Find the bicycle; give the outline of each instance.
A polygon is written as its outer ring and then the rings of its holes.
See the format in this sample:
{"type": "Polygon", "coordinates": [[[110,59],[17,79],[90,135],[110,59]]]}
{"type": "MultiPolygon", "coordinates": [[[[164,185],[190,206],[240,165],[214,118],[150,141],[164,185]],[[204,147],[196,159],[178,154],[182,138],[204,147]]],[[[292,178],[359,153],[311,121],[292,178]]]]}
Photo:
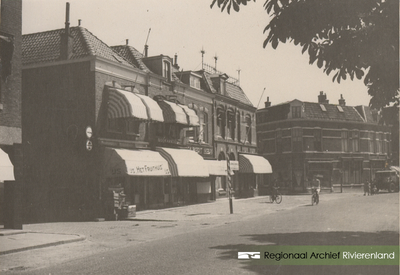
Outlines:
{"type": "Polygon", "coordinates": [[[317,191],[317,188],[312,188],[312,207],[315,203],[317,205],[319,202],[319,195],[317,191]]]}
{"type": "Polygon", "coordinates": [[[274,188],[274,193],[269,196],[271,204],[272,203],[275,201],[278,205],[279,204],[282,202],[282,196],[277,189],[279,188],[272,187],[274,188]]]}

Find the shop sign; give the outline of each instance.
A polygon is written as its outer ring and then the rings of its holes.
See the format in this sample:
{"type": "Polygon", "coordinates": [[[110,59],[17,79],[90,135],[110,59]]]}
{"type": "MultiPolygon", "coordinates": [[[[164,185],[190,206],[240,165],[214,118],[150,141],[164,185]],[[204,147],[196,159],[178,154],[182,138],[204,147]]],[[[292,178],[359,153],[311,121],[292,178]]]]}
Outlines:
{"type": "Polygon", "coordinates": [[[230,161],[230,169],[233,171],[238,171],[239,169],[239,161],[230,161]]]}
{"type": "Polygon", "coordinates": [[[163,143],[170,144],[179,145],[180,143],[179,139],[168,138],[164,137],[157,137],[157,142],[159,143],[163,143]]]}
{"type": "MultiPolygon", "coordinates": [[[[149,165],[143,164],[145,165],[134,165],[127,167],[126,172],[127,170],[126,174],[130,175],[143,176],[159,176],[170,175],[169,167],[165,167],[168,165],[161,164],[149,165]]],[[[112,168],[111,171],[111,175],[114,176],[120,176],[124,174],[124,169],[118,167],[116,168],[112,168]]]]}

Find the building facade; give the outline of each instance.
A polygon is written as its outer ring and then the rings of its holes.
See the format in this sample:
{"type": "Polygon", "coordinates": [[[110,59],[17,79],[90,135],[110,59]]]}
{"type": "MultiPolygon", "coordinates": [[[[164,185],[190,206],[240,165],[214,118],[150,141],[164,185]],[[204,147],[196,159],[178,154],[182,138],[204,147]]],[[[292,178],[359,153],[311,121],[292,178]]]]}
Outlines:
{"type": "Polygon", "coordinates": [[[277,180],[280,186],[288,192],[304,192],[310,188],[312,181],[315,177],[321,178],[322,189],[327,189],[335,192],[347,187],[355,187],[373,179],[375,171],[385,168],[390,160],[391,144],[390,128],[379,124],[379,117],[377,112],[365,106],[346,106],[344,98],[339,98],[339,104],[330,104],[325,95],[322,91],[318,96],[318,102],[305,102],[297,100],[271,106],[271,102],[267,101],[264,108],[257,111],[257,136],[259,144],[259,152],[270,161],[273,168],[273,178],[277,180]]]}
{"type": "Polygon", "coordinates": [[[1,0],[0,4],[1,12],[0,39],[0,103],[0,200],[1,216],[0,218],[3,222],[3,210],[5,209],[3,192],[8,190],[4,190],[4,181],[11,181],[14,188],[14,193],[7,193],[6,199],[13,200],[7,202],[7,208],[11,207],[15,208],[20,202],[15,195],[20,194],[23,185],[22,170],[22,166],[23,154],[22,150],[21,109],[21,52],[22,38],[21,34],[22,26],[22,1],[18,0],[14,1],[10,0],[1,0]]]}

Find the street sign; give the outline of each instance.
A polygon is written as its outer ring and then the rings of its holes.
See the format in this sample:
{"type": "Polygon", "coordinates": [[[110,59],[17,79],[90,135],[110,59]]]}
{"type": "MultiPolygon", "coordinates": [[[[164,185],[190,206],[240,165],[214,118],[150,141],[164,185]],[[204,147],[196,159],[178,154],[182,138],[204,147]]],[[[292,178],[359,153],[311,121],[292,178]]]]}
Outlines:
{"type": "Polygon", "coordinates": [[[88,140],[86,142],[86,149],[87,151],[91,151],[93,147],[93,145],[92,141],[88,140]]]}

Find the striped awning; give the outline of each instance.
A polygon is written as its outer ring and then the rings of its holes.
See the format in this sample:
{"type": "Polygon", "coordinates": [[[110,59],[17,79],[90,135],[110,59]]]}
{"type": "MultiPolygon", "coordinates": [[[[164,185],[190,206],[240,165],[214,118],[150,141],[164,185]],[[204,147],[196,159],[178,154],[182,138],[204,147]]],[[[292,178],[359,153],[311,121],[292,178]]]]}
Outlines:
{"type": "Polygon", "coordinates": [[[155,100],[147,96],[139,94],[134,94],[140,98],[146,107],[148,116],[152,121],[164,122],[163,113],[162,109],[160,107],[155,100]]]}
{"type": "Polygon", "coordinates": [[[188,121],[187,116],[183,109],[175,103],[163,100],[158,102],[158,103],[161,108],[163,112],[164,120],[164,122],[171,123],[177,123],[181,124],[188,125],[188,121]]]}
{"type": "Polygon", "coordinates": [[[15,180],[14,175],[14,167],[9,158],[8,154],[6,153],[1,149],[0,150],[0,182],[9,181],[13,181],[15,180]]]}
{"type": "Polygon", "coordinates": [[[125,175],[134,176],[169,176],[170,174],[168,162],[161,156],[158,152],[149,150],[133,150],[123,149],[105,148],[105,171],[107,177],[117,177],[125,175]]]}
{"type": "Polygon", "coordinates": [[[155,148],[167,161],[169,165],[169,169],[173,177],[209,177],[209,173],[208,166],[206,162],[197,152],[190,150],[185,149],[163,148],[155,148]]]}
{"type": "Polygon", "coordinates": [[[200,125],[200,121],[199,118],[194,110],[189,108],[189,107],[184,105],[178,104],[185,112],[188,117],[189,121],[189,125],[192,126],[198,126],[200,125]]]}
{"type": "Polygon", "coordinates": [[[225,160],[217,161],[219,160],[205,160],[208,165],[209,173],[210,175],[221,176],[227,176],[227,161],[225,160]]]}
{"type": "Polygon", "coordinates": [[[128,91],[123,90],[114,88],[109,88],[108,109],[108,118],[135,118],[139,119],[148,120],[149,119],[146,107],[141,99],[133,93],[128,91]]]}
{"type": "Polygon", "coordinates": [[[242,173],[250,173],[261,174],[272,173],[272,168],[268,160],[261,156],[255,155],[239,154],[239,172],[242,173]]]}

